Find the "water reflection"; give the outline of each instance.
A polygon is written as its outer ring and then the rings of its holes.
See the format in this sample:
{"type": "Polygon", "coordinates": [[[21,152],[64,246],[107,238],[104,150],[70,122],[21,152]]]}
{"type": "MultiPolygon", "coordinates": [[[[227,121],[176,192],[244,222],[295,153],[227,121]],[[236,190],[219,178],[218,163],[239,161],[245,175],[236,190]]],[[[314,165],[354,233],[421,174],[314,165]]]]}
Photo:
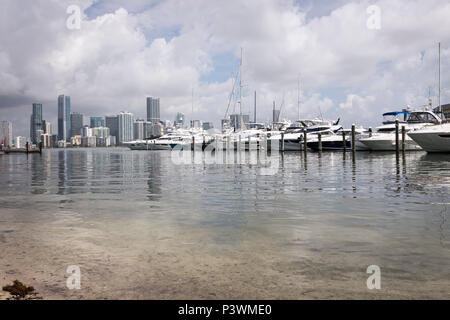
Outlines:
{"type": "Polygon", "coordinates": [[[149,201],[159,201],[161,198],[162,189],[161,191],[162,180],[161,176],[162,172],[161,167],[162,169],[161,162],[161,152],[155,152],[157,153],[152,153],[147,156],[149,156],[147,162],[148,180],[147,178],[148,193],[147,197],[149,201]]]}

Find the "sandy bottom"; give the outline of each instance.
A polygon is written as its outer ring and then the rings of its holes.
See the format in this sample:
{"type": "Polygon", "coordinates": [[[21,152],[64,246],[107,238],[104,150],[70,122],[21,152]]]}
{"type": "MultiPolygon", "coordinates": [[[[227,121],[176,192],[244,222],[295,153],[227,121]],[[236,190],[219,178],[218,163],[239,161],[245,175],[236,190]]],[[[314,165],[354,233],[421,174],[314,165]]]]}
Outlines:
{"type": "MultiPolygon", "coordinates": [[[[338,252],[332,249],[326,250],[305,249],[304,239],[298,238],[268,241],[258,229],[246,228],[240,236],[238,242],[230,242],[220,245],[210,240],[217,236],[213,227],[168,226],[157,222],[150,228],[148,222],[137,219],[110,224],[94,220],[84,221],[82,217],[74,213],[66,213],[65,219],[52,221],[51,217],[38,221],[30,221],[29,214],[17,209],[0,209],[0,285],[4,286],[16,279],[34,287],[44,299],[423,299],[450,299],[450,278],[447,269],[438,274],[434,273],[407,272],[394,268],[382,268],[381,290],[368,290],[366,286],[367,275],[366,268],[375,260],[369,256],[351,252],[338,252]],[[66,268],[70,265],[79,265],[82,276],[80,290],[69,290],[66,286],[66,268]]],[[[9,295],[1,291],[0,299],[5,299],[9,295]]]]}

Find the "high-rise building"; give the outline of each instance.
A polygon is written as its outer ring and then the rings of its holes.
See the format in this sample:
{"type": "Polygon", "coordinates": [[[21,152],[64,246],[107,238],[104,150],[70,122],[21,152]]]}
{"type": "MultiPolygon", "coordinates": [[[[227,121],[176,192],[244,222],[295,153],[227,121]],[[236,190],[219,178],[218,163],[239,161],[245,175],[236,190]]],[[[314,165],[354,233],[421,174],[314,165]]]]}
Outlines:
{"type": "Polygon", "coordinates": [[[42,133],[41,135],[40,142],[42,142],[42,147],[47,148],[52,146],[52,127],[50,122],[45,120],[43,120],[42,127],[42,133]]]}
{"type": "Polygon", "coordinates": [[[70,114],[71,107],[70,100],[70,96],[60,95],[58,98],[58,140],[63,141],[69,142],[71,133],[70,114]]]}
{"type": "Polygon", "coordinates": [[[249,123],[249,115],[247,114],[242,115],[242,119],[240,114],[234,114],[230,115],[230,125],[236,130],[241,129],[242,127],[242,121],[245,123],[249,123]]]}
{"type": "Polygon", "coordinates": [[[203,122],[202,127],[202,129],[206,131],[207,130],[213,129],[214,127],[212,122],[203,122]]]}
{"type": "Polygon", "coordinates": [[[15,142],[15,147],[19,149],[24,149],[26,146],[26,137],[21,136],[17,136],[15,142]]]}
{"type": "Polygon", "coordinates": [[[32,106],[32,112],[30,120],[30,137],[31,141],[33,144],[37,144],[40,140],[40,134],[39,136],[37,130],[42,130],[43,123],[42,114],[42,104],[37,103],[33,103],[32,106]]]}
{"type": "Polygon", "coordinates": [[[146,128],[146,121],[142,119],[137,119],[134,123],[134,139],[137,140],[142,140],[146,138],[147,137],[146,128]]]}
{"type": "Polygon", "coordinates": [[[158,98],[147,97],[147,121],[151,122],[155,124],[160,121],[160,99],[158,98]]]}
{"type": "Polygon", "coordinates": [[[43,130],[45,134],[47,134],[51,136],[52,134],[52,127],[51,122],[47,121],[48,120],[43,120],[42,130],[43,130]]]}
{"type": "Polygon", "coordinates": [[[9,121],[0,121],[0,145],[9,146],[11,146],[13,143],[12,127],[12,123],[9,121]]]}
{"type": "Polygon", "coordinates": [[[202,125],[200,120],[191,120],[190,123],[190,127],[193,128],[201,128],[202,125]]]}
{"type": "Polygon", "coordinates": [[[90,117],[90,128],[103,127],[105,127],[105,121],[103,117],[90,117]]]}
{"type": "Polygon", "coordinates": [[[79,113],[73,112],[75,113],[71,113],[70,117],[71,129],[71,137],[78,135],[81,135],[81,131],[83,127],[83,115],[79,113]]]}
{"type": "Polygon", "coordinates": [[[118,116],[105,116],[105,126],[109,128],[110,130],[110,135],[115,137],[115,140],[117,144],[119,140],[119,131],[118,116]]]}
{"type": "Polygon", "coordinates": [[[119,132],[119,139],[118,143],[121,144],[125,142],[128,142],[133,140],[133,136],[134,130],[133,125],[134,121],[132,113],[125,112],[121,112],[118,116],[119,132]]]}
{"type": "Polygon", "coordinates": [[[184,127],[185,119],[185,115],[182,113],[178,112],[175,119],[174,124],[175,126],[180,128],[184,127]]]}
{"type": "Polygon", "coordinates": [[[276,122],[278,122],[279,121],[280,111],[279,109],[275,109],[275,100],[273,103],[273,120],[271,121],[276,122]]]}

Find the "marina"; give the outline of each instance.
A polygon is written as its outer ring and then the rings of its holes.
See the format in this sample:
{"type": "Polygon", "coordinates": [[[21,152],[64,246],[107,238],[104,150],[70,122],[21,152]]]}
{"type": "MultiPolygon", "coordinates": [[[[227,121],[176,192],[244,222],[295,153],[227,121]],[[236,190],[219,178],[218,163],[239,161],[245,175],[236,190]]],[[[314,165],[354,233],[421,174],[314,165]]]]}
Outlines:
{"type": "MultiPolygon", "coordinates": [[[[27,1],[1,0],[2,19],[0,65],[0,305],[17,308],[15,300],[114,300],[99,307],[117,315],[119,310],[130,316],[141,307],[152,316],[162,314],[164,319],[242,319],[246,318],[289,319],[300,315],[308,304],[320,316],[329,302],[336,313],[358,315],[351,304],[326,301],[311,304],[302,300],[450,300],[450,32],[450,7],[448,0],[422,1],[342,0],[338,1],[278,0],[216,1],[145,0],[27,1]]],[[[400,304],[404,316],[416,310],[400,304]]],[[[383,312],[375,302],[367,307],[383,312]]],[[[423,303],[414,303],[415,309],[425,309],[423,303]]]]}

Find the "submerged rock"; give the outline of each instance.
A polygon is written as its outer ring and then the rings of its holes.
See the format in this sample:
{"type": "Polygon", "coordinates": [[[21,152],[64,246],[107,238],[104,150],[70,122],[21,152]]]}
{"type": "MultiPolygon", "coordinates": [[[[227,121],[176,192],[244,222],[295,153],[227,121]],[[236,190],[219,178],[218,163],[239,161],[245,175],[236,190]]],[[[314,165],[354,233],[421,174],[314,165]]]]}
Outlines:
{"type": "Polygon", "coordinates": [[[35,291],[34,287],[25,285],[21,282],[18,280],[14,280],[12,285],[8,285],[3,287],[2,290],[11,293],[12,299],[18,300],[25,299],[23,300],[36,299],[41,299],[35,295],[38,295],[35,291]]]}

